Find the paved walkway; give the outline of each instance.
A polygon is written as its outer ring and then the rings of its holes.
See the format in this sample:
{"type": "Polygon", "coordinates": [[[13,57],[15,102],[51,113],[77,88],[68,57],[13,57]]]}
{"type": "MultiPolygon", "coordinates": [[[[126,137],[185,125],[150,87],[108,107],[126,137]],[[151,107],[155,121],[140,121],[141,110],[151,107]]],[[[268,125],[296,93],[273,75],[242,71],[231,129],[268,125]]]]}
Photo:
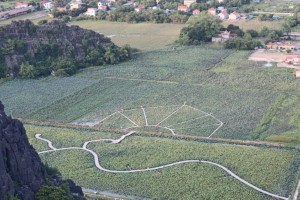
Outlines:
{"type": "Polygon", "coordinates": [[[118,139],[105,139],[93,140],[85,142],[82,147],[75,147],[59,148],[55,148],[50,140],[41,137],[40,138],[41,134],[36,134],[35,137],[40,140],[47,142],[48,146],[50,150],[43,151],[38,153],[40,154],[47,153],[66,150],[83,150],[87,151],[93,155],[94,159],[94,163],[96,167],[100,170],[111,173],[130,173],[141,172],[157,170],[182,164],[193,163],[202,163],[212,165],[217,167],[223,170],[231,176],[239,181],[244,184],[259,192],[264,194],[275,198],[284,200],[288,200],[288,198],[277,195],[264,190],[257,187],[243,179],[224,166],[220,164],[209,161],[203,160],[188,160],[180,161],[160,166],[143,169],[127,170],[113,170],[107,169],[100,164],[98,154],[93,151],[87,148],[89,144],[94,142],[109,141],[113,144],[117,144],[120,143],[127,137],[134,133],[134,131],[132,131],[122,136],[118,139]]]}

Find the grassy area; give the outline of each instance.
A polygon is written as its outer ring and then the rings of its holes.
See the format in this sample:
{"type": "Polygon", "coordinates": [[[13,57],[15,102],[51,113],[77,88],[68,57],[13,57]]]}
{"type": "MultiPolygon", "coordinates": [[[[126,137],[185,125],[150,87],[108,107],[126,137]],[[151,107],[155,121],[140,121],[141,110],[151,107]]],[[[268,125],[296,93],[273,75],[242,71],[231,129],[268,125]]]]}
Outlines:
{"type": "Polygon", "coordinates": [[[284,20],[276,21],[260,21],[256,19],[255,19],[248,21],[249,20],[245,20],[233,21],[229,20],[223,21],[224,28],[225,26],[226,28],[229,24],[233,24],[240,27],[241,29],[245,31],[245,30],[254,29],[254,30],[259,31],[264,27],[266,27],[270,29],[280,29],[282,25],[284,22],[284,20]]]}
{"type": "MultiPolygon", "coordinates": [[[[188,159],[200,159],[213,161],[224,165],[246,180],[268,191],[284,196],[288,196],[295,185],[295,177],[299,163],[298,151],[286,149],[256,147],[208,143],[157,138],[139,137],[133,135],[126,139],[121,144],[115,145],[103,142],[90,144],[89,147],[98,153],[104,166],[110,169],[127,170],[128,166],[133,169],[152,167],[188,159]]],[[[247,199],[269,199],[268,197],[257,192],[240,183],[218,168],[203,164],[186,164],[157,171],[127,174],[113,174],[100,171],[93,164],[93,157],[86,152],[75,150],[40,155],[45,163],[59,168],[65,178],[71,178],[84,187],[98,190],[143,197],[163,199],[193,199],[197,198],[208,199],[213,197],[217,199],[237,199],[241,196],[247,196],[247,199]]],[[[81,146],[87,140],[105,138],[117,138],[121,135],[98,132],[91,132],[54,128],[26,126],[30,141],[38,151],[45,149],[46,143],[32,138],[36,132],[41,133],[43,137],[53,140],[54,147],[81,146]]]]}
{"type": "MultiPolygon", "coordinates": [[[[68,123],[97,123],[109,115],[122,109],[134,109],[142,106],[146,108],[160,106],[182,105],[185,101],[188,105],[201,110],[210,113],[225,124],[212,137],[238,139],[251,139],[259,129],[260,139],[290,131],[297,130],[297,100],[285,103],[292,94],[298,99],[298,94],[300,81],[294,77],[288,69],[272,68],[264,68],[261,62],[247,61],[248,51],[232,51],[224,50],[214,46],[206,46],[204,47],[189,47],[173,49],[167,49],[137,54],[133,60],[117,65],[102,67],[95,67],[84,70],[78,75],[67,78],[49,78],[23,81],[19,80],[6,81],[0,85],[0,98],[6,106],[7,112],[15,117],[19,117],[32,120],[54,121],[68,123]],[[279,105],[285,109],[273,110],[274,103],[279,95],[285,96],[279,105]],[[278,119],[280,123],[273,120],[278,119]]],[[[180,123],[172,127],[179,133],[191,135],[207,136],[215,130],[204,126],[216,123],[212,121],[195,120],[188,123],[181,123],[196,118],[190,110],[180,110],[161,125],[168,126],[180,123]]],[[[150,125],[154,125],[172,111],[163,109],[146,110],[150,125]]],[[[129,122],[120,117],[107,120],[99,126],[122,128],[128,127],[129,122]]],[[[140,109],[139,113],[124,113],[138,121],[144,117],[140,109]]]]}
{"type": "Polygon", "coordinates": [[[81,28],[90,29],[103,34],[111,38],[114,43],[118,45],[123,45],[128,44],[133,47],[143,50],[151,50],[165,47],[166,45],[171,44],[178,38],[181,28],[185,26],[181,24],[161,24],[145,23],[131,24],[119,22],[98,21],[86,20],[84,21],[75,21],[68,24],[71,25],[77,25],[81,27],[81,28]]]}

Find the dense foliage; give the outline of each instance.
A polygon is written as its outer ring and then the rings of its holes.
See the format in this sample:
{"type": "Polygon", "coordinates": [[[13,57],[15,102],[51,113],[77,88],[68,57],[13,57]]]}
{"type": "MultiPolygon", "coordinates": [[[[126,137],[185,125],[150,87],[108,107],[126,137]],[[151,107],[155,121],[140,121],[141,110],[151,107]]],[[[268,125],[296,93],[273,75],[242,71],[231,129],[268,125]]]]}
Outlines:
{"type": "Polygon", "coordinates": [[[202,13],[200,16],[191,21],[190,22],[188,27],[185,27],[181,30],[178,42],[181,44],[189,45],[193,44],[194,45],[204,42],[210,42],[213,36],[217,34],[218,34],[222,27],[221,22],[219,19],[211,15],[205,14],[207,13],[202,13]]]}
{"type": "Polygon", "coordinates": [[[118,63],[131,57],[131,49],[128,45],[121,48],[113,44],[110,40],[102,35],[76,27],[69,27],[61,22],[56,21],[48,23],[43,22],[38,26],[29,21],[19,21],[1,28],[0,32],[2,35],[2,42],[0,39],[0,78],[6,77],[8,72],[14,76],[18,76],[25,79],[51,75],[60,76],[65,76],[74,74],[79,69],[89,66],[93,66],[118,63]],[[18,54],[18,59],[14,62],[13,57],[18,54]],[[28,33],[29,37],[24,37],[24,33],[28,33]],[[11,33],[15,28],[16,34],[11,33]]]}

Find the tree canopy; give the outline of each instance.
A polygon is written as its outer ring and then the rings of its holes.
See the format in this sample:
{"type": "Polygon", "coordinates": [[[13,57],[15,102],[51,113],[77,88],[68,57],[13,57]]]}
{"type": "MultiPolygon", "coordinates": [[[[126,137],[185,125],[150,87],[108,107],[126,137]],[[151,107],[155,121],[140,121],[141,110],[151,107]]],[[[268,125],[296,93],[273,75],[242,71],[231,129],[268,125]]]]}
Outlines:
{"type": "Polygon", "coordinates": [[[205,13],[202,13],[197,17],[192,18],[188,21],[189,25],[188,27],[185,27],[181,30],[178,42],[182,44],[189,45],[193,44],[194,45],[201,44],[199,43],[206,42],[210,42],[213,36],[219,33],[221,28],[222,28],[221,21],[221,20],[211,15],[209,15],[205,13]]]}

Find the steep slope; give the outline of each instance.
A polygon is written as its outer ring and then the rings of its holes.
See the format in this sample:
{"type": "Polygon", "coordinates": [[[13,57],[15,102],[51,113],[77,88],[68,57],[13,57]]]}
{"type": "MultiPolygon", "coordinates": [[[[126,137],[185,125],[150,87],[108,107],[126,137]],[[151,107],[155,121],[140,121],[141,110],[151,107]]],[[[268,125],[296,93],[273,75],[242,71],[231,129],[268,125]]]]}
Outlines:
{"type": "MultiPolygon", "coordinates": [[[[49,176],[46,172],[45,168],[40,158],[34,148],[30,145],[23,125],[19,120],[13,119],[5,114],[3,105],[0,100],[0,200],[7,200],[14,196],[22,200],[34,200],[36,194],[42,186],[46,185],[55,187],[58,186],[65,185],[69,188],[70,192],[76,196],[79,196],[77,199],[81,199],[79,197],[83,195],[82,190],[78,185],[77,187],[72,180],[63,180],[59,177],[55,175],[49,176]]],[[[72,199],[72,195],[68,193],[68,196],[72,199]]]]}

